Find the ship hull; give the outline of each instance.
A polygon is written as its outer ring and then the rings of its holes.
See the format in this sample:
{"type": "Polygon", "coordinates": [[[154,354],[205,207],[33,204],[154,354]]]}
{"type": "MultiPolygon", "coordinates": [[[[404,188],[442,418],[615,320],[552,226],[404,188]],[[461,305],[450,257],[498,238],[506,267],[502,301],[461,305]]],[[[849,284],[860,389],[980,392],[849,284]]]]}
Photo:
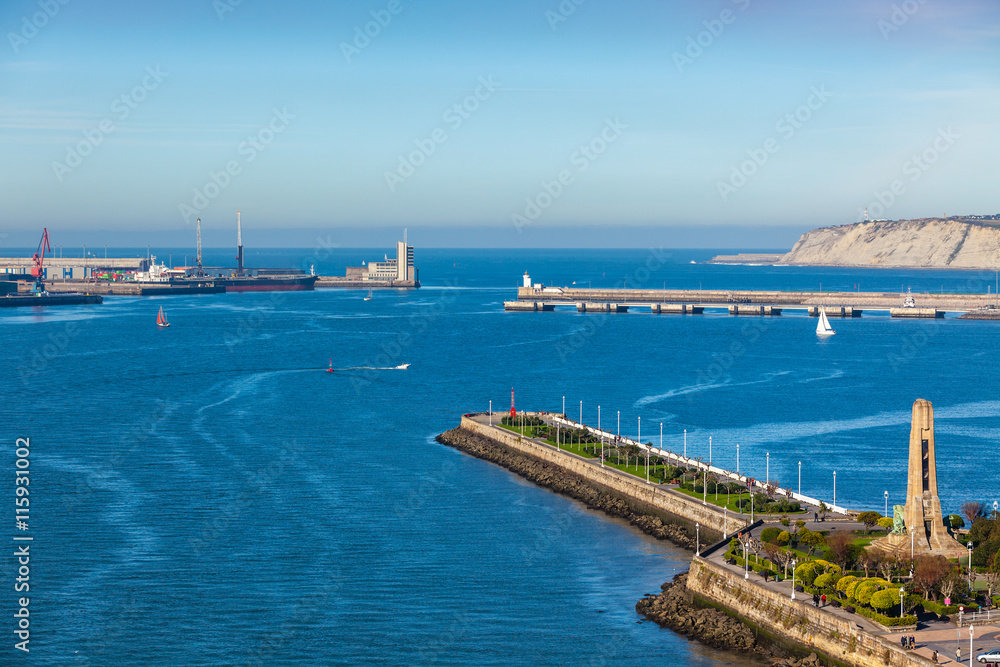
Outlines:
{"type": "Polygon", "coordinates": [[[226,292],[280,291],[309,291],[314,290],[317,276],[303,276],[301,277],[274,278],[268,277],[244,278],[222,278],[214,280],[215,284],[225,287],[226,292]]]}

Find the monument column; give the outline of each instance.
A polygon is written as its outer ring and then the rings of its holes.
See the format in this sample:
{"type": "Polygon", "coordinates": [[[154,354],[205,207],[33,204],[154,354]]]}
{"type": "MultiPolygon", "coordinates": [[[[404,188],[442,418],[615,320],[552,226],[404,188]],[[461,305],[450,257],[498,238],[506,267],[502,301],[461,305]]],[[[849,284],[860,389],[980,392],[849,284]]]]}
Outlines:
{"type": "Polygon", "coordinates": [[[956,552],[962,549],[961,545],[949,535],[945,526],[938,494],[936,471],[933,408],[929,400],[919,399],[913,403],[909,450],[907,497],[904,516],[907,531],[913,531],[914,551],[956,552]]]}

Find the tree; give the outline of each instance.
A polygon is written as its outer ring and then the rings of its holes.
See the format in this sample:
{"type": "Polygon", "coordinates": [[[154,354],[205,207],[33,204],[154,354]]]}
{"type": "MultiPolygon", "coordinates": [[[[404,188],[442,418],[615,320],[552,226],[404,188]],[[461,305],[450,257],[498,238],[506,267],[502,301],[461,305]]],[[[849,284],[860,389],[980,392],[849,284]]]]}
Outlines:
{"type": "Polygon", "coordinates": [[[898,557],[890,554],[878,549],[880,556],[876,568],[883,578],[891,581],[891,576],[898,566],[898,557]]]}
{"type": "Polygon", "coordinates": [[[987,584],[988,592],[988,597],[992,597],[994,592],[1000,585],[1000,549],[989,558],[985,574],[985,580],[987,584]]]}
{"type": "Polygon", "coordinates": [[[870,533],[871,529],[875,526],[882,517],[879,513],[872,511],[866,511],[860,513],[857,518],[859,522],[863,523],[866,529],[866,533],[870,533]]]}
{"type": "Polygon", "coordinates": [[[760,535],[761,542],[770,543],[776,543],[780,534],[782,531],[778,528],[774,526],[769,526],[761,530],[760,535]]]}
{"type": "Polygon", "coordinates": [[[841,566],[846,571],[852,556],[851,549],[853,539],[850,534],[844,531],[832,531],[826,541],[829,549],[829,554],[835,562],[841,566]]]}
{"type": "Polygon", "coordinates": [[[916,558],[914,565],[914,572],[913,583],[923,591],[925,599],[930,599],[933,592],[936,602],[938,587],[951,570],[951,565],[945,557],[939,556],[922,555],[916,558]]]}
{"type": "Polygon", "coordinates": [[[803,529],[799,537],[799,544],[808,548],[808,555],[811,557],[816,550],[826,544],[826,540],[823,534],[818,531],[810,531],[807,529],[803,529]]]}
{"type": "Polygon", "coordinates": [[[894,526],[894,522],[893,518],[889,517],[883,517],[878,520],[877,525],[881,528],[886,529],[891,531],[894,526]]]}
{"type": "Polygon", "coordinates": [[[948,523],[953,530],[962,528],[965,526],[965,522],[961,516],[957,514],[952,514],[948,516],[948,523]]]}
{"type": "Polygon", "coordinates": [[[765,555],[770,562],[777,564],[778,562],[778,555],[781,551],[777,544],[769,543],[764,543],[763,548],[765,555]]]}
{"type": "Polygon", "coordinates": [[[970,525],[974,524],[976,519],[985,516],[984,506],[982,502],[974,501],[969,501],[962,504],[961,509],[963,515],[967,518],[970,525]]]}
{"type": "Polygon", "coordinates": [[[952,566],[949,572],[942,580],[938,586],[941,595],[945,598],[950,598],[955,594],[962,597],[968,593],[968,581],[964,574],[961,572],[957,566],[952,566]]]}
{"type": "Polygon", "coordinates": [[[898,589],[894,588],[888,588],[872,593],[870,601],[870,605],[877,610],[884,611],[891,609],[898,606],[900,602],[898,589]]]}
{"type": "Polygon", "coordinates": [[[874,569],[876,570],[883,557],[883,551],[876,549],[864,549],[859,555],[857,560],[858,564],[865,572],[865,577],[869,577],[869,571],[874,569]]]}

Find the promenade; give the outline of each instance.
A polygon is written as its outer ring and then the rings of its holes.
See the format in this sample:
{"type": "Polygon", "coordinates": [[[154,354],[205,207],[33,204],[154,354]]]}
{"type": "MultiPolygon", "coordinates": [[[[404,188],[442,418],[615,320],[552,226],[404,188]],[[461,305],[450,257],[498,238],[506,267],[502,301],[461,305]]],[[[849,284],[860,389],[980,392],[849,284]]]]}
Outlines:
{"type": "MultiPolygon", "coordinates": [[[[900,635],[914,636],[915,646],[914,653],[928,659],[932,657],[934,651],[938,651],[938,663],[944,665],[969,664],[969,654],[970,640],[968,627],[959,628],[957,622],[936,620],[919,622],[916,631],[900,632],[889,632],[861,615],[848,613],[842,608],[828,604],[820,608],[822,612],[844,620],[871,634],[882,636],[893,642],[899,642],[900,635]],[[957,663],[955,650],[960,647],[963,663],[957,663]]],[[[975,656],[983,652],[1000,648],[1000,616],[997,621],[984,625],[975,625],[972,639],[973,655],[973,665],[980,665],[975,660],[975,656]]],[[[703,559],[738,576],[747,576],[744,568],[726,563],[724,557],[726,546],[719,544],[701,554],[703,559]]],[[[793,588],[792,580],[776,581],[772,579],[766,582],[760,575],[749,571],[749,581],[755,585],[785,596],[791,601],[793,588]]],[[[831,527],[821,522],[808,521],[805,528],[811,531],[827,530],[831,527]]],[[[843,522],[837,526],[848,530],[864,529],[863,525],[856,522],[843,522]]],[[[795,593],[797,601],[813,604],[811,595],[804,593],[795,593]]],[[[759,539],[760,531],[768,525],[764,524],[755,527],[748,531],[750,535],[759,539]]]]}

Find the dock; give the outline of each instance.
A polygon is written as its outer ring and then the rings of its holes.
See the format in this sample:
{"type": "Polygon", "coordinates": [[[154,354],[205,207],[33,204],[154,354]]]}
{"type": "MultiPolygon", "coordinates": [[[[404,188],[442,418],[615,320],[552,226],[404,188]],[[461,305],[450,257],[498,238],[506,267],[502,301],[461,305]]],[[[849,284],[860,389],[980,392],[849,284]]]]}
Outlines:
{"type": "Polygon", "coordinates": [[[104,303],[101,295],[77,293],[47,293],[45,294],[34,294],[14,295],[10,294],[0,297],[0,308],[27,307],[54,306],[98,304],[104,303]]]}

